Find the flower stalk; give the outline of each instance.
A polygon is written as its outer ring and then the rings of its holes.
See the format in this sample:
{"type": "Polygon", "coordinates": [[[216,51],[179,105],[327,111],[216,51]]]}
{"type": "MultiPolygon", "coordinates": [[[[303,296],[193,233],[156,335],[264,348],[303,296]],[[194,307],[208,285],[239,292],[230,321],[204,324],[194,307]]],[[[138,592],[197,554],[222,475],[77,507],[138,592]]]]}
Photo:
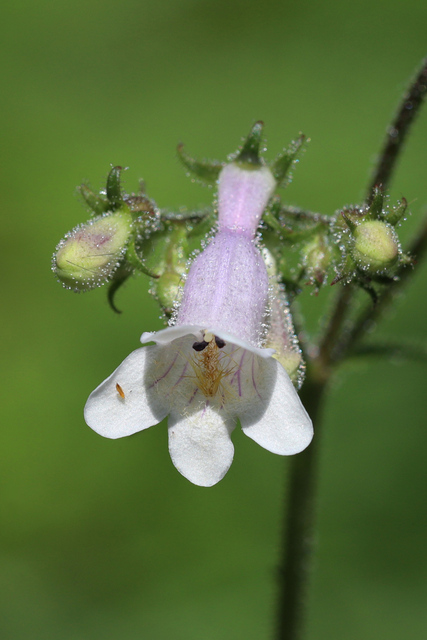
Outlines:
{"type": "MultiPolygon", "coordinates": [[[[356,318],[350,317],[357,289],[352,283],[341,286],[323,336],[314,355],[306,354],[307,370],[306,380],[301,391],[301,398],[316,428],[315,437],[310,447],[298,456],[291,459],[288,480],[288,496],[286,508],[282,558],[279,573],[280,577],[276,635],[277,640],[302,640],[305,636],[306,606],[313,552],[313,542],[316,514],[316,476],[321,448],[322,418],[322,409],[329,384],[339,364],[349,355],[363,335],[368,324],[378,317],[413,273],[413,269],[407,269],[407,261],[400,265],[396,279],[389,282],[374,305],[368,303],[356,318]]],[[[367,202],[372,205],[375,198],[377,184],[384,191],[388,186],[408,132],[427,94],[427,59],[405,95],[392,125],[387,131],[386,141],[379,157],[373,179],[367,190],[367,202]]],[[[417,256],[417,266],[427,253],[427,216],[423,221],[409,249],[409,255],[417,256]]]]}

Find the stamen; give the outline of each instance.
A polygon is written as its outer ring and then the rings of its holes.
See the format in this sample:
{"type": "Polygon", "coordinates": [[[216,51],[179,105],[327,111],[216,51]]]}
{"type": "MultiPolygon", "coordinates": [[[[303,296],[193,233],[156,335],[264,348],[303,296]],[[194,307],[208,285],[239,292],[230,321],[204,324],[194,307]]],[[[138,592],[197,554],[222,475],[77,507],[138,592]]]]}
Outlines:
{"type": "Polygon", "coordinates": [[[192,358],[194,359],[190,363],[194,372],[196,385],[206,398],[216,398],[222,407],[229,398],[234,395],[230,387],[230,378],[234,373],[237,365],[229,353],[220,353],[219,349],[225,346],[225,342],[218,338],[219,346],[215,336],[208,332],[204,334],[205,340],[201,343],[194,343],[193,348],[202,352],[192,358]]]}
{"type": "Polygon", "coordinates": [[[194,342],[192,346],[192,347],[194,350],[199,352],[203,350],[208,346],[209,342],[208,342],[204,340],[200,342],[194,342]]]}
{"type": "Polygon", "coordinates": [[[220,338],[216,336],[215,337],[215,341],[218,348],[221,349],[226,345],[225,341],[220,338]]]}

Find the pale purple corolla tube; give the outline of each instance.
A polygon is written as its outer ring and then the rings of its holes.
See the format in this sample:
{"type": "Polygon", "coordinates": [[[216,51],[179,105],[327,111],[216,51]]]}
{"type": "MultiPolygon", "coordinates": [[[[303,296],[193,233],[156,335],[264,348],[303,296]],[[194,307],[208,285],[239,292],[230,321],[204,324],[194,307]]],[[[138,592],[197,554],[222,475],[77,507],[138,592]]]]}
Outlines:
{"type": "Polygon", "coordinates": [[[235,162],[225,166],[219,177],[218,210],[218,231],[190,267],[174,325],[156,333],[143,333],[141,343],[156,343],[134,351],[90,396],[85,407],[85,418],[88,425],[101,435],[112,438],[127,436],[156,424],[168,415],[169,450],[174,465],[189,481],[201,486],[211,486],[221,480],[230,467],[234,453],[231,435],[239,419],[243,432],[263,447],[277,454],[288,455],[298,453],[310,443],[313,433],[312,424],[286,371],[273,356],[274,350],[262,348],[267,318],[269,287],[269,277],[255,238],[261,215],[276,185],[273,175],[267,167],[244,168],[235,162]]]}
{"type": "Polygon", "coordinates": [[[260,346],[268,300],[269,281],[264,261],[254,241],[260,218],[275,186],[275,179],[267,167],[249,170],[241,169],[237,164],[229,164],[221,172],[219,182],[218,205],[218,232],[211,242],[192,264],[185,285],[183,297],[176,320],[176,325],[198,325],[215,328],[237,336],[255,346],[260,346]]]}

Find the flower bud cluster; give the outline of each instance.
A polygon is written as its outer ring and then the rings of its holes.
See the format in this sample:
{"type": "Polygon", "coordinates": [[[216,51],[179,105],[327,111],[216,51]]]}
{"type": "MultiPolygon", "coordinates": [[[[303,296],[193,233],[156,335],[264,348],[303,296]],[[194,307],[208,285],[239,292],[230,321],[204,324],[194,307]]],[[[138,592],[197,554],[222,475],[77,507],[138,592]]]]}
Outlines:
{"type": "Polygon", "coordinates": [[[336,219],[334,230],[335,234],[335,239],[341,251],[342,260],[333,283],[343,280],[347,282],[354,281],[368,289],[371,281],[381,283],[393,278],[399,265],[410,260],[402,252],[398,235],[395,227],[405,214],[407,203],[404,199],[393,207],[389,206],[380,187],[376,187],[369,205],[362,207],[348,207],[342,210],[336,219]]]}
{"type": "MultiPolygon", "coordinates": [[[[69,232],[58,245],[53,258],[52,269],[63,286],[74,291],[85,291],[109,283],[108,298],[113,310],[115,292],[135,271],[150,276],[150,290],[169,320],[180,306],[182,293],[190,265],[201,248],[211,243],[204,260],[217,250],[234,253],[234,241],[240,248],[249,242],[258,256],[257,228],[262,223],[262,240],[274,264],[275,273],[270,278],[270,317],[266,321],[264,335],[270,330],[269,338],[289,375],[297,385],[304,367],[290,319],[288,302],[308,284],[317,292],[327,282],[330,272],[336,275],[331,284],[355,282],[375,296],[371,283],[382,283],[395,277],[399,265],[410,260],[402,253],[395,227],[404,215],[407,205],[405,200],[390,208],[381,188],[376,186],[368,205],[347,208],[332,217],[284,205],[273,190],[288,185],[291,171],[306,140],[302,134],[270,164],[261,156],[263,122],[257,122],[239,149],[224,162],[194,160],[179,145],[178,157],[194,179],[219,188],[214,209],[192,212],[160,211],[144,192],[128,195],[122,190],[120,182],[122,167],[113,167],[108,176],[105,190],[96,193],[84,184],[79,190],[94,217],[69,232]],[[280,344],[279,334],[286,337],[284,346],[280,344]]],[[[217,294],[217,288],[206,279],[206,286],[196,294],[207,299],[217,294]]],[[[242,265],[235,273],[250,270],[242,265]]]]}
{"type": "Polygon", "coordinates": [[[158,210],[154,202],[141,191],[138,195],[128,195],[122,191],[120,183],[121,167],[114,167],[108,175],[106,189],[96,194],[86,185],[80,185],[79,191],[94,217],[70,231],[58,244],[52,260],[52,269],[60,283],[65,287],[76,292],[87,291],[107,283],[109,284],[108,299],[113,310],[118,311],[114,304],[114,294],[133,272],[142,272],[151,278],[151,292],[157,300],[166,316],[170,316],[181,290],[190,254],[201,242],[214,223],[210,209],[195,213],[182,211],[175,213],[158,210]]]}

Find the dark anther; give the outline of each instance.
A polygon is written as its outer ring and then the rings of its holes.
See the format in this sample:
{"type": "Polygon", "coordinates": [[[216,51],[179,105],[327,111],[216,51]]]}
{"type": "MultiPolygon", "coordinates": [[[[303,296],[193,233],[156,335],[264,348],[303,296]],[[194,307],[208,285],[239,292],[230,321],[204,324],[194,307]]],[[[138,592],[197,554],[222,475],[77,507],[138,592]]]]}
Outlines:
{"type": "Polygon", "coordinates": [[[224,347],[226,343],[220,338],[216,336],[215,335],[215,340],[217,347],[221,349],[222,348],[224,347]]]}
{"type": "Polygon", "coordinates": [[[207,347],[209,343],[205,341],[200,341],[202,342],[194,342],[192,346],[193,349],[199,352],[203,350],[207,347]]]}

